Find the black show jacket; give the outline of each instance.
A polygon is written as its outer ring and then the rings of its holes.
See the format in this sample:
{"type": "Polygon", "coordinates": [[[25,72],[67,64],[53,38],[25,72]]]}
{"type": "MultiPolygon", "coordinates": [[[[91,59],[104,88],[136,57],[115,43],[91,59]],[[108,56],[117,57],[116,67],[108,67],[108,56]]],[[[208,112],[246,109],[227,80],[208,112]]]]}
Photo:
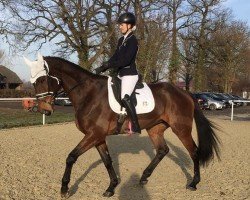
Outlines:
{"type": "Polygon", "coordinates": [[[114,68],[118,70],[118,73],[120,77],[128,75],[137,75],[138,73],[136,68],[136,64],[135,62],[136,56],[138,49],[138,42],[134,34],[132,32],[128,34],[124,42],[124,37],[121,37],[118,41],[117,49],[116,50],[113,56],[109,59],[108,64],[111,68],[114,68]]]}

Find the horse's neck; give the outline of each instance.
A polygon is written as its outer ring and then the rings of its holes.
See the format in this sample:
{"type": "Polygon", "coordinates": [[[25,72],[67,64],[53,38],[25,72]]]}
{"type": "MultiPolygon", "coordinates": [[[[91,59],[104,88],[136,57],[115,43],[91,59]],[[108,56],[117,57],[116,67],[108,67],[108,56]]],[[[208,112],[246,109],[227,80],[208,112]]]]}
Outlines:
{"type": "Polygon", "coordinates": [[[78,69],[72,69],[74,68],[69,69],[70,67],[69,65],[69,68],[60,68],[56,73],[60,74],[61,79],[62,83],[62,86],[65,92],[68,92],[68,95],[75,109],[77,109],[77,105],[79,105],[79,102],[83,102],[84,100],[93,89],[94,87],[94,82],[95,82],[89,73],[83,71],[78,69]]]}

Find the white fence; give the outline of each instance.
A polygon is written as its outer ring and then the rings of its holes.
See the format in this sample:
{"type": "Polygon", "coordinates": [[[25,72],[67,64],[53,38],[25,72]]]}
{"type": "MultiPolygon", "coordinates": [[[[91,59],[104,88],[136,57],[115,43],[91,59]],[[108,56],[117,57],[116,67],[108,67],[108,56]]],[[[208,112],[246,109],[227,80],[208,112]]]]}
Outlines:
{"type": "Polygon", "coordinates": [[[234,107],[234,103],[238,103],[236,102],[242,103],[240,102],[245,103],[250,103],[250,100],[230,100],[229,102],[231,105],[231,121],[233,121],[234,107]]]}
{"type": "MultiPolygon", "coordinates": [[[[8,101],[18,102],[24,100],[36,100],[36,98],[30,98],[26,97],[28,98],[0,98],[0,103],[1,101],[4,102],[10,102],[8,101]]],[[[46,121],[45,123],[46,118],[45,120],[45,114],[42,114],[42,124],[45,125],[46,121]]],[[[55,99],[63,99],[61,100],[66,99],[68,100],[70,98],[59,97],[55,99]]]]}

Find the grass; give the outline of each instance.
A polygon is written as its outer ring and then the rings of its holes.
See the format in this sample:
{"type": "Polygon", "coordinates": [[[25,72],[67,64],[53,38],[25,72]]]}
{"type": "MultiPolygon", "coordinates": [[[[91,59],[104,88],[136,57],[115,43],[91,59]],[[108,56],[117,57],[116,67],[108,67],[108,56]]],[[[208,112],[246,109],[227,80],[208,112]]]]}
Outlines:
{"type": "MultiPolygon", "coordinates": [[[[42,114],[29,112],[21,109],[0,108],[0,129],[4,129],[16,127],[20,127],[38,125],[42,125],[42,114]]],[[[46,124],[58,123],[74,121],[74,117],[75,118],[73,113],[68,113],[57,111],[50,116],[46,116],[45,121],[46,124]]]]}

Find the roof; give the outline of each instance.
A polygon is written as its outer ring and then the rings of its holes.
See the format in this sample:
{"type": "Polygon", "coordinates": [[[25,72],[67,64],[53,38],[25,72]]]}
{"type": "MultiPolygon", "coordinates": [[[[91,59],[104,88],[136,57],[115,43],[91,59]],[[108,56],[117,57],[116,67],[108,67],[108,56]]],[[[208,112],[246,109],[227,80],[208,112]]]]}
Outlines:
{"type": "Polygon", "coordinates": [[[0,66],[0,76],[5,76],[7,78],[7,82],[10,83],[22,83],[21,79],[18,77],[16,73],[5,67],[1,65],[0,66]]]}

